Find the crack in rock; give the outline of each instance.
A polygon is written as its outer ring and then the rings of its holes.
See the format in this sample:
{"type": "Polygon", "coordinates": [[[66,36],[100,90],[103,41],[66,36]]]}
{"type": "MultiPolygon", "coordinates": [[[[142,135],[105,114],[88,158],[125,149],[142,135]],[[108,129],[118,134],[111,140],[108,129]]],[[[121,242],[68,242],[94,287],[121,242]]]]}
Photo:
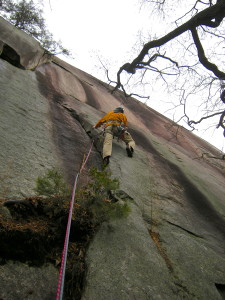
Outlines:
{"type": "Polygon", "coordinates": [[[168,223],[179,228],[188,233],[198,238],[204,239],[204,237],[197,234],[187,229],[182,227],[182,226],[179,225],[174,223],[167,220],[167,224],[168,223]]]}

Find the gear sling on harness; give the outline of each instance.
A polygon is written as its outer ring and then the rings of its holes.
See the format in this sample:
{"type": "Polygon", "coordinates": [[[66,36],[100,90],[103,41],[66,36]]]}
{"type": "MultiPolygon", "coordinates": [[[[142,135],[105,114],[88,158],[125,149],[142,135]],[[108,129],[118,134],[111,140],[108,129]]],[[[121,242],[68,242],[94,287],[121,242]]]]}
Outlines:
{"type": "Polygon", "coordinates": [[[124,134],[126,130],[126,128],[122,123],[121,121],[115,120],[108,120],[104,125],[104,134],[105,132],[105,131],[108,126],[112,126],[112,134],[114,139],[114,135],[115,136],[119,139],[123,139],[124,134]]]}

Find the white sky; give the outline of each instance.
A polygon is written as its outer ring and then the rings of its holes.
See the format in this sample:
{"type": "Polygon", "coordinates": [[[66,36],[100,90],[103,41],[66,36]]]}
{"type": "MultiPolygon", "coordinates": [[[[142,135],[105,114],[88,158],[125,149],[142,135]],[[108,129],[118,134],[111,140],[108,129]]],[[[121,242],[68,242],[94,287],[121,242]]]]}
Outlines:
{"type": "Polygon", "coordinates": [[[145,12],[139,13],[139,7],[138,0],[116,0],[112,1],[102,0],[88,0],[84,1],[64,0],[45,0],[45,17],[48,25],[49,31],[53,33],[56,39],[60,39],[66,48],[72,49],[74,56],[74,66],[81,67],[87,72],[95,70],[95,63],[99,62],[92,57],[99,55],[109,59],[109,61],[118,62],[118,68],[121,64],[121,61],[127,61],[130,57],[128,53],[134,44],[139,30],[146,26],[150,26],[150,23],[145,12]]]}
{"type": "MultiPolygon", "coordinates": [[[[142,38],[146,42],[148,41],[147,37],[156,33],[161,35],[173,29],[161,22],[155,20],[146,8],[140,10],[140,0],[56,0],[44,0],[44,16],[49,30],[54,36],[54,40],[61,40],[64,47],[72,51],[74,59],[68,59],[63,56],[59,56],[64,60],[101,80],[108,82],[100,65],[99,57],[110,70],[111,79],[115,80],[116,73],[123,64],[132,60],[140,50],[140,32],[142,32],[142,38]]],[[[225,151],[225,145],[222,130],[213,128],[211,131],[203,131],[208,127],[204,124],[199,131],[195,133],[221,150],[225,151]]],[[[156,101],[147,104],[162,114],[166,109],[161,105],[160,107],[158,99],[160,98],[159,86],[155,91],[154,97],[157,97],[156,101]]],[[[167,101],[173,101],[174,95],[168,95],[172,98],[167,101]]]]}

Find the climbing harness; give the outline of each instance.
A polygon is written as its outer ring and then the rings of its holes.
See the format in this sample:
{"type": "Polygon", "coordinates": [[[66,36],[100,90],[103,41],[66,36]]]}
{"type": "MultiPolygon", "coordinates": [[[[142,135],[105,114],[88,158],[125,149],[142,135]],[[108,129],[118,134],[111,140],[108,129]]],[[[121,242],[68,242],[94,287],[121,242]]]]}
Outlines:
{"type": "Polygon", "coordinates": [[[99,139],[101,139],[101,136],[103,136],[105,132],[105,128],[102,128],[100,132],[99,132],[95,135],[93,137],[94,142],[99,139]]]}
{"type": "Polygon", "coordinates": [[[68,246],[70,233],[71,223],[73,212],[74,203],[75,199],[75,195],[77,186],[78,179],[87,162],[93,147],[94,142],[93,138],[90,148],[86,157],[86,159],[84,155],[84,158],[80,168],[75,178],[72,194],[71,199],[69,212],[67,225],[65,238],[64,242],[64,246],[62,254],[61,264],[58,282],[57,292],[56,296],[56,300],[62,300],[63,298],[64,283],[65,277],[66,264],[68,251],[68,246]]]}
{"type": "Polygon", "coordinates": [[[122,125],[118,126],[117,127],[117,136],[116,134],[117,138],[118,142],[119,141],[124,139],[124,136],[126,132],[126,127],[125,127],[122,125]]]}
{"type": "Polygon", "coordinates": [[[124,135],[126,131],[127,128],[122,124],[122,122],[115,120],[111,120],[107,121],[104,125],[103,134],[105,134],[105,131],[107,127],[111,125],[112,126],[112,130],[111,134],[113,135],[113,139],[115,137],[117,137],[118,142],[119,141],[124,139],[124,135]]]}

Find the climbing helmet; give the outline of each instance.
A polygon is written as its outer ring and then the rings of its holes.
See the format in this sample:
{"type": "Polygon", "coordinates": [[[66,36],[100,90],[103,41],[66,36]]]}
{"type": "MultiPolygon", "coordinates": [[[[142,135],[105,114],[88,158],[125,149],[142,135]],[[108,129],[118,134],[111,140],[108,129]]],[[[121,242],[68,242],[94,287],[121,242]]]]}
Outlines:
{"type": "Polygon", "coordinates": [[[114,109],[115,114],[116,113],[124,113],[124,108],[121,106],[114,109]]]}

